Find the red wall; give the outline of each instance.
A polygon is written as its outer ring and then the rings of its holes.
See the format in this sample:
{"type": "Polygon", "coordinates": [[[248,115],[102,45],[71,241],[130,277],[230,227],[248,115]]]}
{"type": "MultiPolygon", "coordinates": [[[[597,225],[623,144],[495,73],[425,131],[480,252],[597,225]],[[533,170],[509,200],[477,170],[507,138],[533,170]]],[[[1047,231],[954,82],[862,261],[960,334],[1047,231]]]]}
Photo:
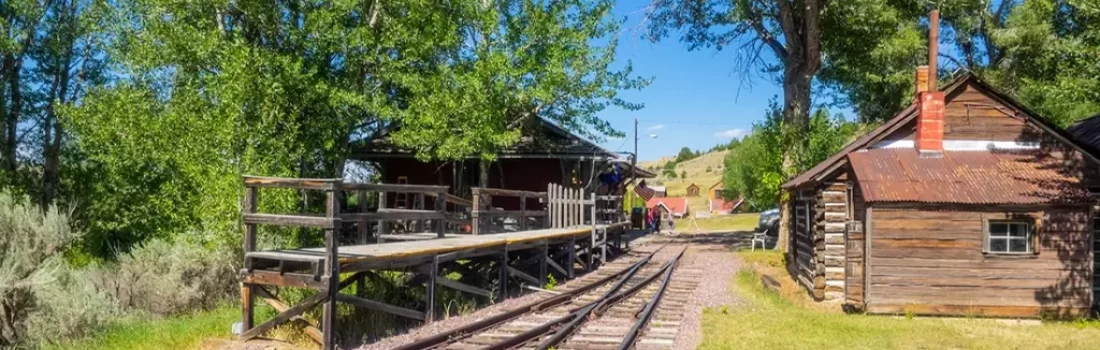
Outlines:
{"type": "MultiPolygon", "coordinates": [[[[562,161],[557,159],[503,159],[491,164],[489,171],[489,187],[496,188],[545,192],[549,183],[562,183],[562,161]]],[[[451,194],[456,192],[452,162],[421,162],[412,158],[393,158],[379,161],[382,169],[381,179],[383,183],[398,183],[398,178],[404,176],[410,184],[451,186],[451,194]]],[[[469,160],[465,162],[463,181],[468,187],[478,187],[478,161],[469,160]]],[[[509,210],[519,210],[519,198],[495,197],[491,205],[509,210]]],[[[528,209],[534,210],[542,207],[534,199],[528,202],[528,209]]],[[[392,195],[387,199],[393,201],[392,195]]]]}

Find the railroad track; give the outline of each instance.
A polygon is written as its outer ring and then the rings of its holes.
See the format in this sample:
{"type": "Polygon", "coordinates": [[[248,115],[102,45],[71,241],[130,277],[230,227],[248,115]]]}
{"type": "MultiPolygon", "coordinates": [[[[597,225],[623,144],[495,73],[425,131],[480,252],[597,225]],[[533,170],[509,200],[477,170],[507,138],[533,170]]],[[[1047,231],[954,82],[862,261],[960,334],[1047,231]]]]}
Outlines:
{"type": "Polygon", "coordinates": [[[672,247],[665,245],[650,253],[629,261],[618,260],[561,288],[561,293],[470,324],[422,339],[398,348],[403,350],[420,349],[440,349],[459,350],[482,349],[494,350],[513,349],[672,349],[687,298],[698,282],[699,271],[682,271],[676,268],[688,246],[672,247]]]}

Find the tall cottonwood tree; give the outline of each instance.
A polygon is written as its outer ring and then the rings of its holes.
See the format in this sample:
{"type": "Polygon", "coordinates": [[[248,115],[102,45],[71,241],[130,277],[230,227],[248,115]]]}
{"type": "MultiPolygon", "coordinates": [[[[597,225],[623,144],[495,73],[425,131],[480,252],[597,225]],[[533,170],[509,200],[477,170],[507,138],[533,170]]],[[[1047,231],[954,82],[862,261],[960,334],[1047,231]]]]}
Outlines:
{"type": "Polygon", "coordinates": [[[713,47],[720,50],[731,46],[739,51],[737,59],[741,69],[746,72],[755,67],[780,74],[783,90],[782,116],[785,124],[802,130],[809,119],[812,82],[822,65],[822,54],[823,16],[830,12],[826,10],[833,2],[829,0],[741,0],[727,1],[697,0],[653,0],[648,9],[647,19],[650,37],[655,40],[680,32],[680,39],[688,44],[689,50],[703,49],[713,47]],[[775,59],[776,64],[770,64],[766,52],[775,59]]]}
{"type": "MultiPolygon", "coordinates": [[[[594,137],[615,132],[595,114],[608,106],[639,107],[616,98],[618,90],[639,87],[645,82],[631,77],[629,68],[611,70],[615,41],[596,45],[619,25],[610,19],[611,1],[471,0],[445,2],[416,0],[250,1],[208,0],[123,0],[114,7],[109,51],[119,79],[91,90],[88,97],[64,110],[62,117],[84,159],[77,171],[95,181],[83,195],[95,252],[109,251],[112,244],[129,245],[151,235],[169,235],[182,227],[201,226],[231,232],[238,212],[239,180],[242,174],[317,177],[341,177],[349,141],[385,133],[423,159],[491,158],[496,150],[518,141],[515,125],[540,116],[594,137]]],[[[264,202],[291,210],[296,204],[288,197],[270,197],[264,202]]]]}
{"type": "Polygon", "coordinates": [[[0,4],[0,23],[4,29],[4,35],[0,39],[2,62],[0,68],[0,117],[3,121],[3,131],[0,135],[0,170],[6,190],[22,193],[32,193],[43,208],[54,203],[61,186],[61,165],[66,134],[58,119],[59,106],[79,100],[86,85],[100,83],[104,57],[99,40],[99,15],[104,7],[104,2],[89,0],[64,0],[42,1],[13,0],[0,4]]]}

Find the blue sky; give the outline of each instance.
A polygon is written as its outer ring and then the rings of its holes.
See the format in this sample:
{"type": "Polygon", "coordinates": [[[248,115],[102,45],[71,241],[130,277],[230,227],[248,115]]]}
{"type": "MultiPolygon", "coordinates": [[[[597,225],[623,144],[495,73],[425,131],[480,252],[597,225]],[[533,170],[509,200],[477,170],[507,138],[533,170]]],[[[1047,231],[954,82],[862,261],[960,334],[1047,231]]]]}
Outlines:
{"type": "MultiPolygon", "coordinates": [[[[620,0],[615,9],[615,17],[631,16],[623,26],[617,56],[618,64],[632,63],[637,76],[654,78],[652,84],[641,91],[627,91],[620,94],[626,101],[644,103],[645,107],[638,111],[626,111],[616,108],[609,108],[598,115],[619,130],[627,133],[626,139],[610,139],[600,145],[612,151],[633,151],[632,136],[634,118],[639,119],[639,160],[649,160],[675,154],[682,147],[706,150],[719,143],[726,143],[733,137],[739,137],[750,131],[753,122],[762,119],[770,99],[782,94],[782,88],[771,78],[762,78],[755,71],[749,85],[742,84],[743,76],[734,67],[735,51],[708,49],[689,52],[675,35],[655,43],[639,38],[642,33],[632,31],[638,24],[641,9],[650,0],[620,0]]],[[[851,111],[839,111],[851,118],[851,111]]]]}

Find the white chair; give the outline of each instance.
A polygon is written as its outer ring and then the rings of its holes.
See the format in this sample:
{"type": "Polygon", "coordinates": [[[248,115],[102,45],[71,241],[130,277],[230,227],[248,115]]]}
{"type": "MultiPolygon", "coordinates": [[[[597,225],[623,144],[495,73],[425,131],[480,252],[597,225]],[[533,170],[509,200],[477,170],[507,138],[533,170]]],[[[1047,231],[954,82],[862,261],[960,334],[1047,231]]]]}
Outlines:
{"type": "Polygon", "coordinates": [[[762,249],[766,250],[767,230],[759,232],[754,232],[751,242],[751,247],[752,251],[755,251],[755,246],[757,242],[760,242],[762,249]]]}

